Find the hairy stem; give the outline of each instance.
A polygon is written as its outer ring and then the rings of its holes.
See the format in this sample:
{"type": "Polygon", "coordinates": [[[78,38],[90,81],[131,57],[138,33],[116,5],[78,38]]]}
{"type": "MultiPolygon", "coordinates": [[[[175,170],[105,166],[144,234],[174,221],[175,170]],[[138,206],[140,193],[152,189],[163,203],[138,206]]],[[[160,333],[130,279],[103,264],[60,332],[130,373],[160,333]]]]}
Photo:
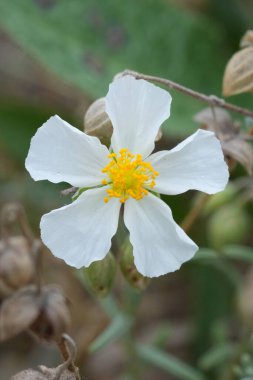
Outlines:
{"type": "Polygon", "coordinates": [[[193,90],[177,83],[167,79],[155,76],[146,75],[141,73],[130,70],[125,70],[121,75],[131,75],[138,79],[143,79],[148,81],[162,84],[168,88],[173,89],[180,92],[192,97],[198,100],[209,104],[210,105],[217,106],[228,110],[234,112],[241,114],[245,116],[253,117],[253,111],[245,108],[240,107],[230,103],[225,102],[225,100],[217,97],[213,95],[207,95],[193,90]]]}

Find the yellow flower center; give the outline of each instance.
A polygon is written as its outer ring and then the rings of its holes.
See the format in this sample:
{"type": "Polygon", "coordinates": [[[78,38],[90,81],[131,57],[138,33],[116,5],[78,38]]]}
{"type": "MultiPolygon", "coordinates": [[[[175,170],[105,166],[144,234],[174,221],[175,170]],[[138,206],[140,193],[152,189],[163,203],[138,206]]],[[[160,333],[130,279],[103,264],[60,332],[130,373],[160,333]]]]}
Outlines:
{"type": "Polygon", "coordinates": [[[142,161],[142,156],[139,154],[133,154],[126,148],[120,150],[119,154],[113,153],[109,154],[110,162],[103,168],[102,172],[108,176],[100,182],[104,185],[110,185],[110,189],[107,189],[108,197],[104,197],[104,202],[108,202],[110,198],[114,197],[119,198],[120,202],[123,203],[130,197],[139,200],[148,194],[147,187],[151,189],[155,186],[155,179],[159,173],[155,171],[150,163],[142,161]]]}

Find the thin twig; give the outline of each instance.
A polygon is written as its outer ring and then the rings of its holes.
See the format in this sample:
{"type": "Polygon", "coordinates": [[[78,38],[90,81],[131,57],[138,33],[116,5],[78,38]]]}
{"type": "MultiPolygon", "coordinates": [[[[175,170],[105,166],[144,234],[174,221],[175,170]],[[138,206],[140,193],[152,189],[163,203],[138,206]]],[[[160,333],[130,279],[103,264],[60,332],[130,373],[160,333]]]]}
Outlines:
{"type": "Polygon", "coordinates": [[[253,111],[245,108],[240,107],[230,103],[225,102],[225,100],[217,97],[213,95],[207,95],[193,90],[177,83],[167,79],[155,76],[146,75],[141,73],[130,70],[125,70],[121,75],[132,75],[137,79],[141,79],[162,84],[167,87],[175,90],[185,94],[206,103],[215,105],[228,110],[234,112],[247,116],[252,117],[253,119],[253,111]]]}
{"type": "Polygon", "coordinates": [[[189,212],[183,220],[181,224],[182,229],[187,233],[192,227],[201,214],[203,210],[203,208],[209,199],[210,196],[207,194],[202,194],[199,198],[194,206],[189,212]]]}
{"type": "Polygon", "coordinates": [[[61,339],[58,343],[58,347],[67,365],[70,372],[74,373],[76,380],[81,380],[81,379],[78,368],[74,365],[74,361],[76,354],[76,347],[75,343],[72,338],[68,335],[67,334],[63,334],[61,339]]]}
{"type": "Polygon", "coordinates": [[[1,212],[0,221],[0,227],[2,235],[3,238],[7,238],[11,235],[9,229],[10,225],[17,222],[19,225],[20,229],[27,240],[28,244],[31,246],[33,245],[34,239],[33,233],[29,224],[27,218],[25,211],[22,205],[18,203],[7,203],[3,208],[1,212]]]}

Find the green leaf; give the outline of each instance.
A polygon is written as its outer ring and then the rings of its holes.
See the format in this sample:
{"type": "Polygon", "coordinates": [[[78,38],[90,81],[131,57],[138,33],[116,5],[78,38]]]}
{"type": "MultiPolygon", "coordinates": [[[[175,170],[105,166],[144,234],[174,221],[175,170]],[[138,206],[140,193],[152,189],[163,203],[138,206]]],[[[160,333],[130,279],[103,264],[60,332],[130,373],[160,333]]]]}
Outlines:
{"type": "Polygon", "coordinates": [[[168,354],[163,351],[151,346],[147,346],[142,344],[138,344],[136,349],[138,357],[146,362],[164,370],[166,372],[176,377],[181,380],[204,380],[205,378],[202,373],[183,362],[172,356],[168,354]]]}
{"type": "MultiPolygon", "coordinates": [[[[100,97],[106,94],[109,84],[116,73],[128,68],[150,74],[163,76],[208,93],[219,93],[222,75],[229,53],[217,24],[210,22],[204,15],[182,10],[162,0],[130,0],[122,3],[117,0],[70,0],[53,1],[51,6],[45,7],[41,1],[23,0],[13,0],[10,2],[0,1],[0,24],[22,47],[28,53],[47,69],[62,79],[75,85],[92,97],[100,97]]],[[[192,115],[203,106],[197,101],[172,91],[173,96],[172,117],[165,127],[169,134],[182,135],[194,131],[196,127],[192,120],[192,115]]]]}
{"type": "Polygon", "coordinates": [[[99,350],[108,344],[115,341],[119,339],[127,333],[132,324],[132,319],[128,316],[122,313],[119,313],[118,315],[113,318],[109,326],[104,330],[100,336],[93,341],[89,348],[89,352],[93,353],[99,350]]]}
{"type": "Polygon", "coordinates": [[[225,257],[236,260],[250,262],[248,263],[253,263],[253,249],[250,247],[238,245],[230,245],[232,246],[227,246],[222,248],[222,253],[225,257]]]}
{"type": "Polygon", "coordinates": [[[199,361],[199,366],[204,370],[208,370],[212,368],[215,368],[224,363],[228,362],[228,360],[232,357],[235,352],[235,351],[236,346],[230,343],[232,342],[226,342],[221,344],[216,345],[203,354],[199,361]]]}

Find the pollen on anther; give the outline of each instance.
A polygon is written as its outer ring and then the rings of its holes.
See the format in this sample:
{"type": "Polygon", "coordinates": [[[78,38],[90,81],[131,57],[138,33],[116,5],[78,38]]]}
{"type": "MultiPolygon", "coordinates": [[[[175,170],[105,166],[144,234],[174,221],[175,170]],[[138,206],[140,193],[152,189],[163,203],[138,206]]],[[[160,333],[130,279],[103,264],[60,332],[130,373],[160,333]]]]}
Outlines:
{"type": "Polygon", "coordinates": [[[108,176],[100,182],[104,185],[110,185],[107,190],[108,197],[104,198],[104,202],[106,203],[113,197],[118,198],[121,203],[125,203],[130,197],[138,201],[148,194],[147,188],[153,188],[155,185],[155,179],[159,173],[154,169],[150,163],[142,160],[142,154],[132,154],[126,147],[119,150],[119,154],[111,153],[107,157],[111,159],[107,165],[101,171],[108,176]]]}

